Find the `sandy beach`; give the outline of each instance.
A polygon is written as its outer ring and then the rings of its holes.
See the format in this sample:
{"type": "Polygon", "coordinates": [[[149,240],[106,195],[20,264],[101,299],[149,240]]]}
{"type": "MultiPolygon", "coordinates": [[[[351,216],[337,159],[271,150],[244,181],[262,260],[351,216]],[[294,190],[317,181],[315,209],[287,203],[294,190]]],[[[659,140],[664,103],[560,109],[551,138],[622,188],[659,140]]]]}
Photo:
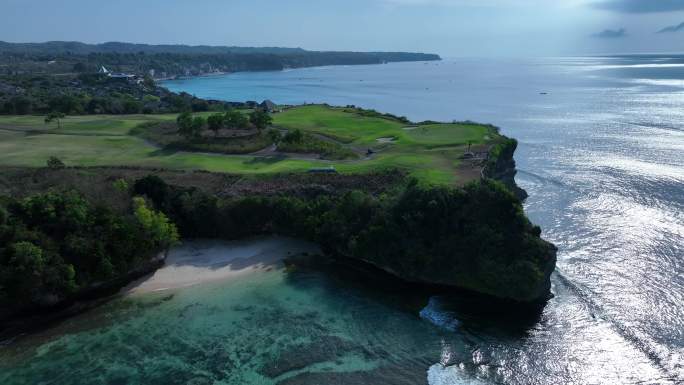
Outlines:
{"type": "Polygon", "coordinates": [[[164,266],[153,274],[130,285],[123,291],[129,294],[135,294],[162,291],[183,288],[207,282],[229,279],[243,276],[255,272],[281,267],[283,259],[289,256],[305,253],[321,253],[317,245],[308,242],[282,237],[265,237],[236,241],[217,241],[201,240],[187,241],[170,251],[164,266]]]}

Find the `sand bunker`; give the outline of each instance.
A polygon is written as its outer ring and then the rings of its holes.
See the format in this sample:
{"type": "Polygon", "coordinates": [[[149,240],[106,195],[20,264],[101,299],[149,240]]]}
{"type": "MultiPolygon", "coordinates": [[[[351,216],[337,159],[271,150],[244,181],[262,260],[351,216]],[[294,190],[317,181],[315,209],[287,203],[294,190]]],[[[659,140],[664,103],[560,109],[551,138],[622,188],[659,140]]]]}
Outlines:
{"type": "Polygon", "coordinates": [[[167,258],[165,266],[158,270],[151,276],[132,284],[125,290],[129,293],[141,293],[176,289],[196,285],[201,283],[234,278],[259,271],[282,266],[282,260],[289,256],[305,253],[320,253],[318,246],[312,243],[281,237],[268,237],[239,241],[189,241],[171,250],[167,258]]]}
{"type": "Polygon", "coordinates": [[[380,143],[392,143],[396,141],[396,138],[392,137],[385,137],[381,138],[377,138],[376,140],[380,143]]]}

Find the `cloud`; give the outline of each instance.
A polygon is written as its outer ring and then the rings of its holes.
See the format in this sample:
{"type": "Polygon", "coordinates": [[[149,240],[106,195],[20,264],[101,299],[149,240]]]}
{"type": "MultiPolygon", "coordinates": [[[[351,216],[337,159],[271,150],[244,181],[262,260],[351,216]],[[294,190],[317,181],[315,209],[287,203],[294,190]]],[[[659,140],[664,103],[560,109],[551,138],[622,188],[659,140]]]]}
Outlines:
{"type": "Polygon", "coordinates": [[[603,0],[598,2],[593,3],[593,7],[600,9],[623,13],[652,13],[665,12],[684,11],[684,0],[603,0]]]}
{"type": "Polygon", "coordinates": [[[677,25],[669,26],[664,28],[657,32],[658,33],[673,33],[678,32],[684,30],[684,22],[677,25]]]}
{"type": "Polygon", "coordinates": [[[620,28],[622,29],[616,30],[607,29],[593,35],[591,36],[597,38],[610,39],[623,38],[627,36],[626,31],[624,28],[620,28]]]}
{"type": "Polygon", "coordinates": [[[552,3],[548,0],[376,0],[382,3],[394,5],[409,5],[414,6],[427,5],[440,6],[459,7],[463,6],[472,7],[512,7],[519,6],[551,7],[555,8],[561,6],[568,6],[585,5],[589,0],[563,0],[561,4],[552,3]]]}

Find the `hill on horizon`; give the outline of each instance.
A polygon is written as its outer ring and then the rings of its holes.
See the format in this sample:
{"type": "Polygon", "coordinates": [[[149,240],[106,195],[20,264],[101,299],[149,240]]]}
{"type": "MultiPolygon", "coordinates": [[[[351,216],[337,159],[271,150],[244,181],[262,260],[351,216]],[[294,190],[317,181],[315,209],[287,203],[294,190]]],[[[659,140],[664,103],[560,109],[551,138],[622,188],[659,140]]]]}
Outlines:
{"type": "Polygon", "coordinates": [[[76,41],[53,41],[34,43],[16,43],[0,41],[0,53],[17,54],[48,54],[59,55],[66,54],[85,55],[97,53],[102,54],[110,53],[129,54],[135,53],[156,54],[220,55],[225,54],[252,54],[283,55],[299,55],[309,53],[339,53],[373,55],[416,55],[424,60],[440,60],[439,55],[435,54],[408,52],[375,51],[369,52],[343,51],[323,51],[307,50],[302,48],[276,47],[250,47],[228,46],[198,45],[170,44],[149,44],[118,42],[107,42],[95,44],[84,43],[76,41]]]}

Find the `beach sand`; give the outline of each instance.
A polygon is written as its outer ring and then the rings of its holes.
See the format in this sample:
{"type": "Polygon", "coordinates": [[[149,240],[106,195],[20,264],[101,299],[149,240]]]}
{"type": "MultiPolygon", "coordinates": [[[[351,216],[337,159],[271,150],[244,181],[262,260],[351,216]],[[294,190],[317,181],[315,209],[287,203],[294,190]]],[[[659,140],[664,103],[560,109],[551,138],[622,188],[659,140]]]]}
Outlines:
{"type": "Polygon", "coordinates": [[[200,240],[186,241],[181,245],[170,250],[165,265],[150,276],[137,281],[125,288],[124,292],[128,294],[135,294],[178,289],[203,283],[239,277],[259,271],[282,267],[282,262],[284,258],[304,253],[315,254],[321,252],[317,245],[304,241],[281,237],[263,237],[237,241],[222,241],[200,240]]]}

